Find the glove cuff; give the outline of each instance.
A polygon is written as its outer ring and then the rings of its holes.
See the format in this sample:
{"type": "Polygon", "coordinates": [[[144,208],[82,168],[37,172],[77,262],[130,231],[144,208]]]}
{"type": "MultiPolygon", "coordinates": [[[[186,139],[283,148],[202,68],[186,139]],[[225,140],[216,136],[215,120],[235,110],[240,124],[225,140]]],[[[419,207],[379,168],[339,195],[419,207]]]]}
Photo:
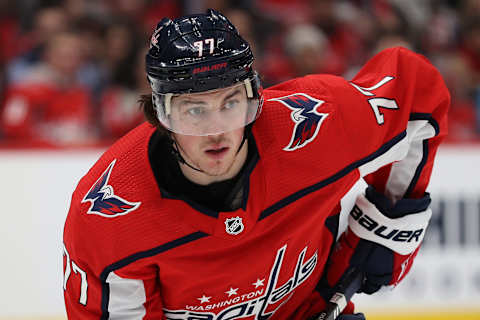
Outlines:
{"type": "Polygon", "coordinates": [[[404,198],[400,199],[393,204],[391,200],[382,193],[376,191],[374,187],[370,185],[365,191],[365,196],[370,202],[374,203],[377,208],[386,216],[393,219],[405,216],[406,215],[424,211],[427,210],[430,205],[431,201],[430,194],[425,192],[424,197],[420,198],[404,198]]]}
{"type": "Polygon", "coordinates": [[[412,253],[417,249],[424,237],[426,228],[430,219],[432,213],[430,207],[423,211],[411,214],[398,218],[393,219],[389,218],[380,212],[375,205],[366,198],[363,193],[357,197],[356,203],[350,213],[348,221],[349,228],[360,238],[380,244],[402,255],[406,255],[412,253]]]}

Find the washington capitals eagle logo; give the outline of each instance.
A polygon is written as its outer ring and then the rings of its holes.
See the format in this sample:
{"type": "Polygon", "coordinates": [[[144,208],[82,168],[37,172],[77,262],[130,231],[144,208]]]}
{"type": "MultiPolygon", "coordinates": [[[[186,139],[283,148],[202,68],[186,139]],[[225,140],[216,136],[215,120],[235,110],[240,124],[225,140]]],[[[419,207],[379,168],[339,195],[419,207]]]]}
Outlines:
{"type": "Polygon", "coordinates": [[[291,118],[295,125],[290,142],[283,150],[288,151],[293,151],[303,147],[315,139],[322,123],[328,115],[328,113],[321,113],[317,110],[324,102],[324,101],[316,99],[304,93],[295,93],[290,95],[282,97],[269,99],[269,101],[278,101],[280,102],[292,110],[291,114],[291,118]]]}
{"type": "Polygon", "coordinates": [[[81,203],[91,202],[90,208],[88,209],[87,214],[95,214],[109,218],[128,214],[130,212],[138,208],[141,202],[133,203],[115,195],[112,185],[107,184],[114,165],[116,161],[116,159],[110,163],[108,167],[87,193],[81,203]]]}

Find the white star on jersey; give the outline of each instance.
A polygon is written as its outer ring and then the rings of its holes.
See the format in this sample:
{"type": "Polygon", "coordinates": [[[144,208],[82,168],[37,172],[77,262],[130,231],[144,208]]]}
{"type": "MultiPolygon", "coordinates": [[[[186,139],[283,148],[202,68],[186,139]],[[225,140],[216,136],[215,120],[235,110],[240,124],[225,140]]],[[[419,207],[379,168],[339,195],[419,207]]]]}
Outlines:
{"type": "Polygon", "coordinates": [[[202,297],[196,299],[200,300],[200,302],[201,304],[207,302],[211,302],[209,301],[211,298],[212,297],[208,297],[204,295],[202,295],[202,297]]]}
{"type": "Polygon", "coordinates": [[[238,288],[235,288],[235,289],[231,287],[230,290],[225,292],[227,295],[228,293],[229,298],[231,295],[235,295],[239,294],[237,292],[238,288]]]}
{"type": "Polygon", "coordinates": [[[255,288],[257,288],[261,286],[264,286],[264,283],[265,279],[259,280],[261,279],[257,279],[257,281],[251,284],[255,286],[255,288]]]}

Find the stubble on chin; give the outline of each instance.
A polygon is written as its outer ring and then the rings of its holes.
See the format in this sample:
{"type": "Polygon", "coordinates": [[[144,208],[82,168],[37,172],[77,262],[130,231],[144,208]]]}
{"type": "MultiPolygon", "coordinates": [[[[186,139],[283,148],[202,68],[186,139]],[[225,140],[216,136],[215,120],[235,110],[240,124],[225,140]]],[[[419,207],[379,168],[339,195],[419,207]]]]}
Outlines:
{"type": "Polygon", "coordinates": [[[210,176],[221,176],[226,174],[230,171],[233,166],[235,162],[235,157],[231,157],[229,156],[221,160],[215,160],[212,164],[212,162],[208,163],[204,163],[203,165],[199,163],[199,167],[204,171],[204,173],[210,176]]]}

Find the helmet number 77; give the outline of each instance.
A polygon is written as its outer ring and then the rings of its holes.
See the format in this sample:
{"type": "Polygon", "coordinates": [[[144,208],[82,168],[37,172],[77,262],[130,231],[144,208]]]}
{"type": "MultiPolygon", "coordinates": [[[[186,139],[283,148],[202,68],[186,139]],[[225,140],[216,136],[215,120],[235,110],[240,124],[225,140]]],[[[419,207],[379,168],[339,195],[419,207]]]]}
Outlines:
{"type": "Polygon", "coordinates": [[[193,45],[198,48],[198,57],[202,57],[203,53],[204,44],[205,42],[205,46],[209,46],[209,54],[212,54],[214,50],[214,39],[212,38],[202,40],[193,42],[193,45]]]}

